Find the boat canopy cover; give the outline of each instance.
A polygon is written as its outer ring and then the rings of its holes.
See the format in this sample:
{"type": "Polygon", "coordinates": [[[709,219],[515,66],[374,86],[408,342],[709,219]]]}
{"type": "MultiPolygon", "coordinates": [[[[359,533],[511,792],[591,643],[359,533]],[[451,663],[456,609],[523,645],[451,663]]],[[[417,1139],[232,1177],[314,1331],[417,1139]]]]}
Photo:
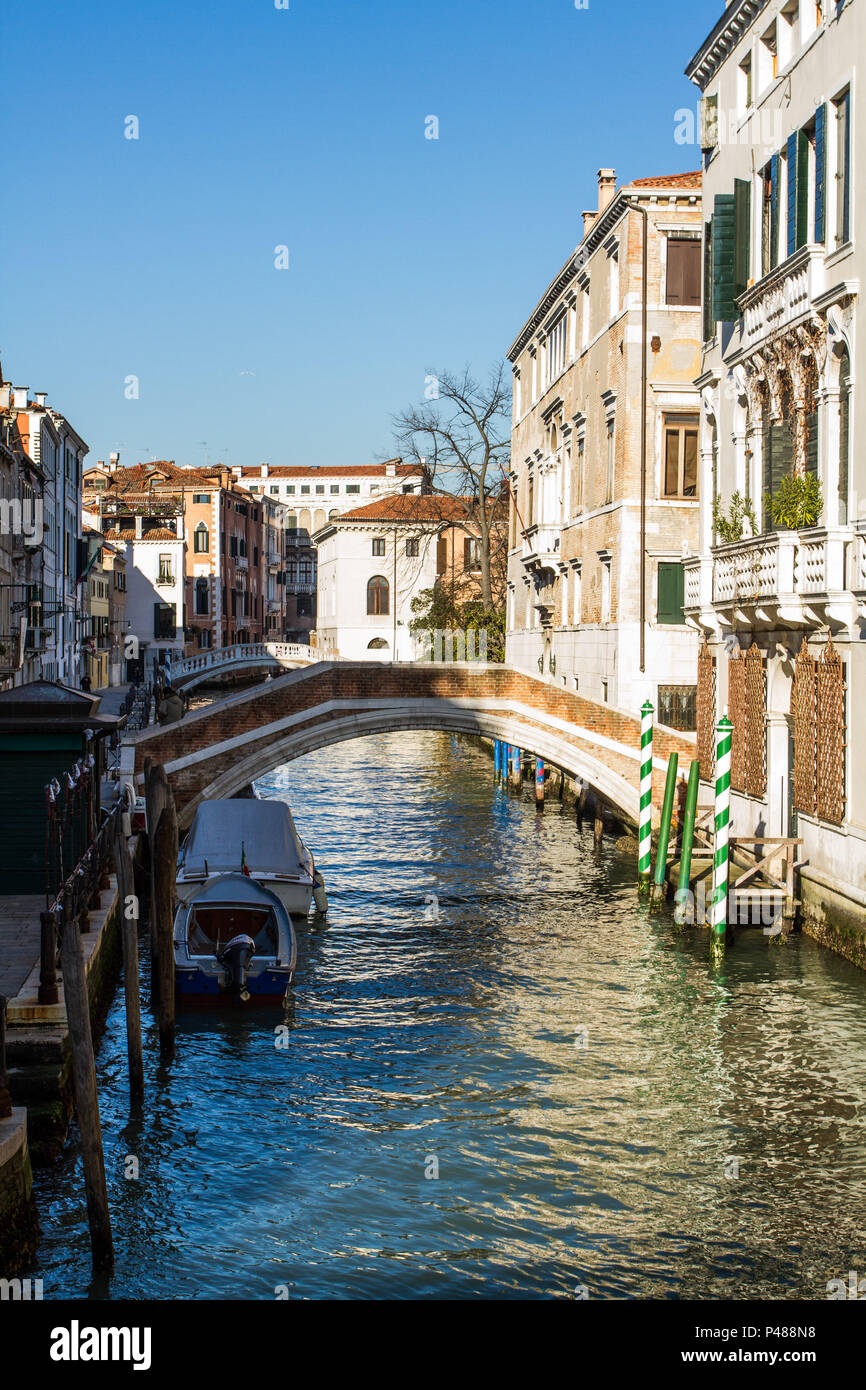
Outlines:
{"type": "Polygon", "coordinates": [[[183,862],[184,875],[188,878],[240,871],[243,857],[251,873],[295,874],[305,871],[301,845],[289,808],[284,802],[273,800],[215,799],[202,802],[196,812],[187,840],[183,862]]]}

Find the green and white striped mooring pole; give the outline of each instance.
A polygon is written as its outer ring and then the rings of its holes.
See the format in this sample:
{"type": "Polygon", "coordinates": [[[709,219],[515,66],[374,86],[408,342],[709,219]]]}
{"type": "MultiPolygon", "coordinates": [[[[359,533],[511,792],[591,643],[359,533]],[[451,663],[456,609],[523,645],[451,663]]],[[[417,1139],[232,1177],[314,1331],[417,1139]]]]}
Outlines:
{"type": "Polygon", "coordinates": [[[732,724],[724,713],[717,725],[716,767],[714,825],[713,886],[711,909],[711,951],[714,958],[719,959],[724,955],[726,939],[729,860],[730,780],[732,724]]]}
{"type": "Polygon", "coordinates": [[[653,707],[648,699],[642,707],[641,714],[639,819],[638,846],[638,865],[639,885],[645,889],[649,884],[651,869],[652,805],[652,753],[653,731],[653,707]]]}

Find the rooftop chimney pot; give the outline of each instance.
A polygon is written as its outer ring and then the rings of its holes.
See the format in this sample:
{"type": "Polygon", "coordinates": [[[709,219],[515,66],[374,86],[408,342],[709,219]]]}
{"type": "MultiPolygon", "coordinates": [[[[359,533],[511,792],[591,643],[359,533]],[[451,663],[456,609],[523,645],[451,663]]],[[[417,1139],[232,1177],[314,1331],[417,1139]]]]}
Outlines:
{"type": "Polygon", "coordinates": [[[598,211],[599,215],[604,212],[614,197],[616,184],[615,170],[611,168],[601,168],[598,172],[598,211]]]}
{"type": "Polygon", "coordinates": [[[28,403],[29,387],[13,387],[13,407],[20,410],[26,409],[28,403]]]}

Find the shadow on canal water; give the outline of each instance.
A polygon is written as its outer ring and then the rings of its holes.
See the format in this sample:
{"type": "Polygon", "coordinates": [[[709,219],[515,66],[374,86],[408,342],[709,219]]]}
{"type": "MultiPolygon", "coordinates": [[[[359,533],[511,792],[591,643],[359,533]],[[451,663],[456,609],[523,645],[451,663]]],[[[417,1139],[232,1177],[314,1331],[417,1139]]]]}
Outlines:
{"type": "Polygon", "coordinates": [[[47,1297],[189,1298],[359,1297],[826,1298],[826,1281],[866,1267],[863,1228],[866,1164],[862,1124],[866,1095],[866,977],[802,936],[772,947],[760,931],[744,931],[721,969],[711,970],[704,931],[674,932],[669,914],[650,918],[638,903],[633,860],[607,841],[600,857],[568,808],[535,808],[494,785],[490,758],[473,742],[422,732],[372,737],[318,752],[274,772],[259,785],[263,795],[287,798],[325,876],[331,903],[330,922],[302,927],[292,1014],[234,1011],[180,1015],[175,1059],[162,1067],[148,1013],[146,1106],[131,1117],[127,1100],[122,999],[115,999],[97,1061],[118,1267],[104,1287],[92,1287],[76,1134],[56,1169],[36,1174],[44,1235],[36,1270],[47,1297]]]}

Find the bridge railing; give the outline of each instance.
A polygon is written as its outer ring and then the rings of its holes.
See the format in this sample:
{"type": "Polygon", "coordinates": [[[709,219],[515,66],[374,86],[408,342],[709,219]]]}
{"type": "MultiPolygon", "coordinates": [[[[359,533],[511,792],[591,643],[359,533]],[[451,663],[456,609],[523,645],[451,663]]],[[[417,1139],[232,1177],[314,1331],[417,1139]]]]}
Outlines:
{"type": "Polygon", "coordinates": [[[191,657],[172,662],[169,669],[170,678],[175,680],[198,672],[221,668],[233,664],[254,664],[258,661],[270,659],[278,663],[294,661],[322,661],[323,656],[305,644],[297,643],[272,643],[233,644],[227,647],[214,648],[191,657]]]}

